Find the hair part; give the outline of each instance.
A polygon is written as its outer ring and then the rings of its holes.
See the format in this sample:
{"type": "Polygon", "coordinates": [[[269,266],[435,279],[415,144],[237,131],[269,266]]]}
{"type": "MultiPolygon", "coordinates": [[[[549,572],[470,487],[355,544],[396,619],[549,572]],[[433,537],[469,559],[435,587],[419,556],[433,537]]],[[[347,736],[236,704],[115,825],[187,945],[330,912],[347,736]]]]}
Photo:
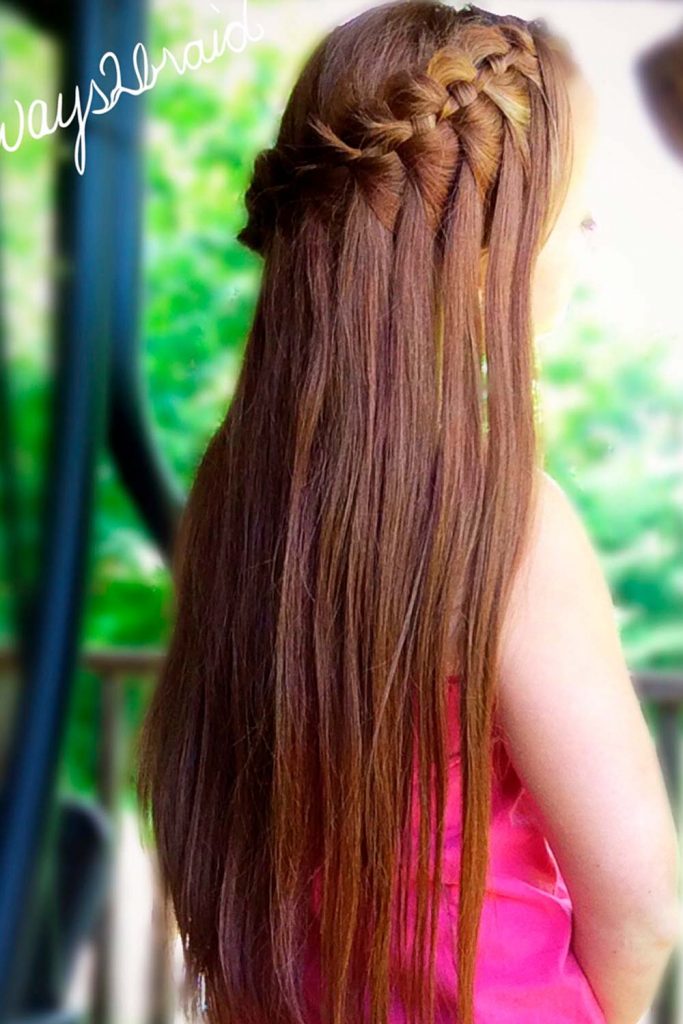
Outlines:
{"type": "Polygon", "coordinates": [[[238,238],[264,258],[262,283],[234,397],[197,470],[178,540],[176,616],[165,663],[145,721],[139,752],[139,795],[151,818],[165,890],[185,945],[187,1010],[201,980],[210,1024],[306,1024],[311,981],[305,959],[312,948],[320,953],[322,1021],[386,1024],[391,1000],[401,998],[412,1021],[433,1021],[436,997],[434,971],[449,763],[446,678],[459,679],[459,756],[462,773],[462,846],[456,943],[458,1019],[473,1024],[476,950],[487,868],[499,637],[510,586],[526,540],[539,454],[535,417],[531,292],[534,264],[563,200],[571,163],[570,113],[566,83],[574,68],[566,48],[538,23],[422,0],[377,6],[334,30],[313,52],[293,90],[274,146],[257,155],[246,202],[248,221],[238,238]],[[412,944],[407,923],[413,898],[416,926],[412,944]]]}

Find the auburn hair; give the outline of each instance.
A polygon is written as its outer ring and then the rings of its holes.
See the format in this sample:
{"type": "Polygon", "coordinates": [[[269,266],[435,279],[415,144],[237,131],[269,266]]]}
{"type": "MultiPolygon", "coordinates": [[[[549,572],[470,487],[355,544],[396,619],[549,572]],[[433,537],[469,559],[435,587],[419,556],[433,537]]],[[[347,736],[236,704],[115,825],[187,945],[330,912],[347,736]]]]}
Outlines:
{"type": "Polygon", "coordinates": [[[392,935],[393,907],[415,897],[417,928],[403,997],[410,1022],[434,1020],[434,949],[448,779],[446,678],[459,677],[462,841],[456,939],[458,1020],[472,1024],[477,940],[486,881],[499,638],[510,585],[527,537],[540,457],[531,308],[533,268],[566,193],[572,157],[568,79],[575,68],[567,47],[541,23],[421,0],[375,6],[332,31],[312,52],[293,89],[273,146],[258,154],[246,197],[248,219],[238,239],[263,257],[261,286],[234,395],[201,460],[181,523],[174,556],[175,604],[171,638],[140,738],[138,786],[141,807],[153,830],[164,889],[186,953],[185,1011],[199,990],[210,1024],[307,1024],[302,968],[312,928],[320,941],[323,1024],[386,1024],[392,987],[390,946],[405,934],[392,935]],[[420,812],[417,867],[410,869],[413,762],[420,812]],[[322,879],[320,914],[312,917],[310,894],[313,877],[322,879]]]}

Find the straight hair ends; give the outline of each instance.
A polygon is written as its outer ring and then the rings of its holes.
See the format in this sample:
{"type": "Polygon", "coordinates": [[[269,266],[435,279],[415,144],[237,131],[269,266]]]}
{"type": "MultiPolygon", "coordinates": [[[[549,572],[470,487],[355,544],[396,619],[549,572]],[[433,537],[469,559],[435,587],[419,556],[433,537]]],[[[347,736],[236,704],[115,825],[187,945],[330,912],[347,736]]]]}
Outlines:
{"type": "Polygon", "coordinates": [[[539,453],[535,425],[531,284],[535,260],[562,202],[572,159],[567,83],[575,68],[565,47],[542,24],[429,2],[399,2],[373,8],[332,31],[312,53],[293,90],[274,146],[258,154],[246,199],[248,219],[238,238],[263,257],[262,283],[234,397],[198,468],[183,519],[175,561],[176,607],[169,647],[140,737],[138,792],[155,839],[164,890],[183,940],[186,968],[183,1008],[194,1014],[198,992],[210,1024],[308,1024],[304,962],[311,927],[318,928],[324,1024],[386,1024],[394,988],[391,974],[392,908],[399,906],[400,955],[408,981],[400,995],[412,1024],[434,1021],[434,959],[447,785],[446,677],[460,675],[463,826],[457,938],[458,1022],[474,1024],[474,974],[487,865],[498,641],[510,585],[528,532],[539,453]],[[411,765],[417,755],[420,814],[418,863],[410,866],[411,765]],[[322,883],[319,921],[311,917],[310,890],[316,872],[322,883]],[[407,948],[407,900],[415,899],[416,941],[407,948]]]}

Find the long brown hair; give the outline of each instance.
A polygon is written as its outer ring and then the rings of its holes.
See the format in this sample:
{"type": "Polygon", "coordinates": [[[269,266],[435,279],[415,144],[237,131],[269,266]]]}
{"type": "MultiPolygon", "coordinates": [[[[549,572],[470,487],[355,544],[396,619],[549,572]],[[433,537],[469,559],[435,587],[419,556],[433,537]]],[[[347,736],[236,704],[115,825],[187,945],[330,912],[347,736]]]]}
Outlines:
{"type": "Polygon", "coordinates": [[[446,678],[458,675],[463,803],[457,951],[459,1021],[472,1024],[477,939],[486,878],[499,634],[512,577],[528,531],[540,446],[537,436],[531,294],[534,263],[563,200],[572,160],[568,79],[574,67],[567,49],[541,24],[423,0],[376,6],[332,31],[313,52],[290,95],[275,145],[258,155],[246,200],[248,221],[239,238],[264,258],[261,287],[234,397],[199,466],[184,515],[175,558],[177,593],[173,633],[140,740],[139,796],[153,828],[162,877],[184,943],[187,982],[183,1006],[200,987],[211,1024],[303,1024],[307,1020],[302,978],[307,942],[315,928],[320,947],[325,1024],[386,1023],[391,992],[390,957],[392,908],[414,890],[418,922],[405,1001],[412,1022],[433,1020],[436,907],[441,879],[448,758],[446,678]],[[415,754],[421,813],[417,870],[409,876],[411,768],[415,754]],[[311,918],[310,887],[316,871],[323,873],[320,917],[311,918]]]}

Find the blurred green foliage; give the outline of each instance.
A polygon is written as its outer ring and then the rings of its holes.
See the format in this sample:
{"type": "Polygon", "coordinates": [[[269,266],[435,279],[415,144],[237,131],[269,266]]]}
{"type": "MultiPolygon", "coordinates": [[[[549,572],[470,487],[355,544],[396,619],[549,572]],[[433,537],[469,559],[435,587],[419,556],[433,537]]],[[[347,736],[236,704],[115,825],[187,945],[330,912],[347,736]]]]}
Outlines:
{"type": "MultiPolygon", "coordinates": [[[[302,54],[296,39],[284,38],[276,43],[259,42],[240,56],[228,53],[219,64],[181,78],[169,70],[143,99],[147,109],[143,340],[142,365],[153,429],[169,464],[187,488],[204,446],[224,415],[233,388],[258,288],[259,260],[234,240],[244,220],[243,195],[255,153],[270,142],[302,54]]],[[[683,589],[682,503],[683,391],[671,367],[676,338],[640,338],[607,326],[594,300],[595,284],[588,279],[575,295],[569,316],[542,358],[542,387],[547,468],[574,500],[599,551],[617,607],[625,650],[632,668],[682,668],[683,636],[679,620],[683,589]]],[[[28,142],[0,165],[2,247],[17,468],[21,484],[21,550],[35,575],[50,360],[50,248],[52,185],[59,140],[54,138],[28,142]]],[[[99,460],[91,567],[83,632],[87,646],[163,646],[172,615],[169,573],[118,481],[106,452],[99,460]]],[[[0,120],[9,117],[14,96],[27,106],[33,98],[55,96],[57,56],[49,43],[16,19],[0,14],[0,52],[4,53],[0,120]]],[[[83,791],[92,788],[99,714],[99,690],[93,677],[81,671],[72,702],[63,784],[83,791]]],[[[152,58],[164,46],[177,53],[198,31],[189,3],[165,3],[152,20],[149,48],[152,58]]],[[[139,682],[131,681],[125,697],[130,727],[138,723],[145,701],[139,682]]],[[[10,639],[11,587],[0,586],[0,634],[10,639]]]]}

